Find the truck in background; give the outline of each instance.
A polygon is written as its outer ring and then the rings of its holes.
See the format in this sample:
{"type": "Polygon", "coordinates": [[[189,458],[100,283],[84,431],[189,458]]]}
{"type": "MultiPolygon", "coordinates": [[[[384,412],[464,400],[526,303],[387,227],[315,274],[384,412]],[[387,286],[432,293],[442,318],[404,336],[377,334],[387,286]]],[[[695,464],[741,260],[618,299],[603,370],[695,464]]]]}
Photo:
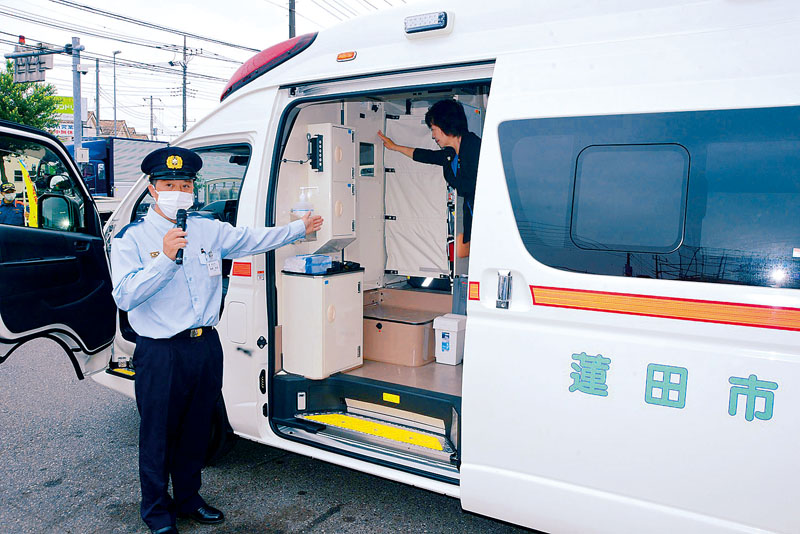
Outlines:
{"type": "MultiPolygon", "coordinates": [[[[122,199],[141,176],[140,164],[145,156],[152,151],[168,144],[167,142],[114,137],[90,137],[83,140],[82,147],[88,149],[90,161],[78,164],[87,187],[95,200],[102,220],[106,221],[122,199]]],[[[74,159],[74,144],[66,144],[67,149],[74,159]]]]}

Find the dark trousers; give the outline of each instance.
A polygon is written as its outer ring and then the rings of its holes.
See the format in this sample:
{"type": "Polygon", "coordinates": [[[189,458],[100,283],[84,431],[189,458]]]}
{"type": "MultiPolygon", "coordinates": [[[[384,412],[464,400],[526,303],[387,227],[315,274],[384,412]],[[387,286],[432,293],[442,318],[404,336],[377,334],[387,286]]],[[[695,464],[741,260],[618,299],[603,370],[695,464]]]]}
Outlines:
{"type": "Polygon", "coordinates": [[[136,402],[141,419],[139,441],[139,468],[142,498],[141,517],[152,530],[175,524],[176,514],[191,512],[205,504],[198,492],[201,485],[201,474],[210,435],[212,414],[218,398],[221,394],[223,361],[222,350],[216,330],[207,331],[199,338],[154,339],[138,336],[134,354],[136,402]],[[168,494],[168,483],[171,476],[174,499],[168,494]]]}

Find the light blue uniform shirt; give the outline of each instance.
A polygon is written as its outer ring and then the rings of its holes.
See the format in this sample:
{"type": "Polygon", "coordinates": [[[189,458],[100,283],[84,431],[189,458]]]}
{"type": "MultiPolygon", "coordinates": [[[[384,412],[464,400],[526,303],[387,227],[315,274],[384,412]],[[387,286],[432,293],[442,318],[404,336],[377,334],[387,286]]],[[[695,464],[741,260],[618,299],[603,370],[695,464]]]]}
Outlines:
{"type": "Polygon", "coordinates": [[[120,309],[129,312],[129,321],[134,330],[140,335],[152,338],[167,338],[191,328],[217,325],[219,318],[222,290],[221,260],[266,252],[292,242],[305,234],[304,221],[294,221],[286,226],[270,228],[237,227],[190,213],[187,219],[187,244],[182,265],[178,265],[163,253],[163,236],[175,225],[152,209],[142,220],[127,226],[112,239],[111,264],[114,300],[120,309]]]}

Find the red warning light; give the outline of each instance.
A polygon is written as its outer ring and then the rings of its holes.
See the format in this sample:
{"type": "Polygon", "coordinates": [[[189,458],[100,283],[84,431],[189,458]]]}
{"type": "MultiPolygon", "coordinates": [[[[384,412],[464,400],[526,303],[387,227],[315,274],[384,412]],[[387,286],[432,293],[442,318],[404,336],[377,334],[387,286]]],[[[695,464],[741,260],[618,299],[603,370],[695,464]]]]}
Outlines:
{"type": "Polygon", "coordinates": [[[24,36],[23,35],[19,35],[18,38],[18,44],[20,44],[24,45],[26,41],[24,36]]]}

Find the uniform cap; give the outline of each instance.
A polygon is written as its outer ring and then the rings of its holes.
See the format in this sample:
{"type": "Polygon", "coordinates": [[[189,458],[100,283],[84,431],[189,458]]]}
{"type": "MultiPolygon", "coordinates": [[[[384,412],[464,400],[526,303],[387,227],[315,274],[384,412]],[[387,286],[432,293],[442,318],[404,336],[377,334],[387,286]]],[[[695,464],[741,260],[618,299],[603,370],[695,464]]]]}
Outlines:
{"type": "Polygon", "coordinates": [[[4,193],[15,192],[16,192],[16,189],[14,184],[8,183],[3,183],[0,187],[0,192],[4,193]]]}
{"type": "Polygon", "coordinates": [[[141,169],[144,173],[149,175],[151,179],[175,179],[180,180],[195,179],[197,173],[202,167],[203,163],[201,158],[194,152],[190,150],[178,147],[165,147],[156,150],[147,155],[144,159],[141,165],[141,169]]]}

